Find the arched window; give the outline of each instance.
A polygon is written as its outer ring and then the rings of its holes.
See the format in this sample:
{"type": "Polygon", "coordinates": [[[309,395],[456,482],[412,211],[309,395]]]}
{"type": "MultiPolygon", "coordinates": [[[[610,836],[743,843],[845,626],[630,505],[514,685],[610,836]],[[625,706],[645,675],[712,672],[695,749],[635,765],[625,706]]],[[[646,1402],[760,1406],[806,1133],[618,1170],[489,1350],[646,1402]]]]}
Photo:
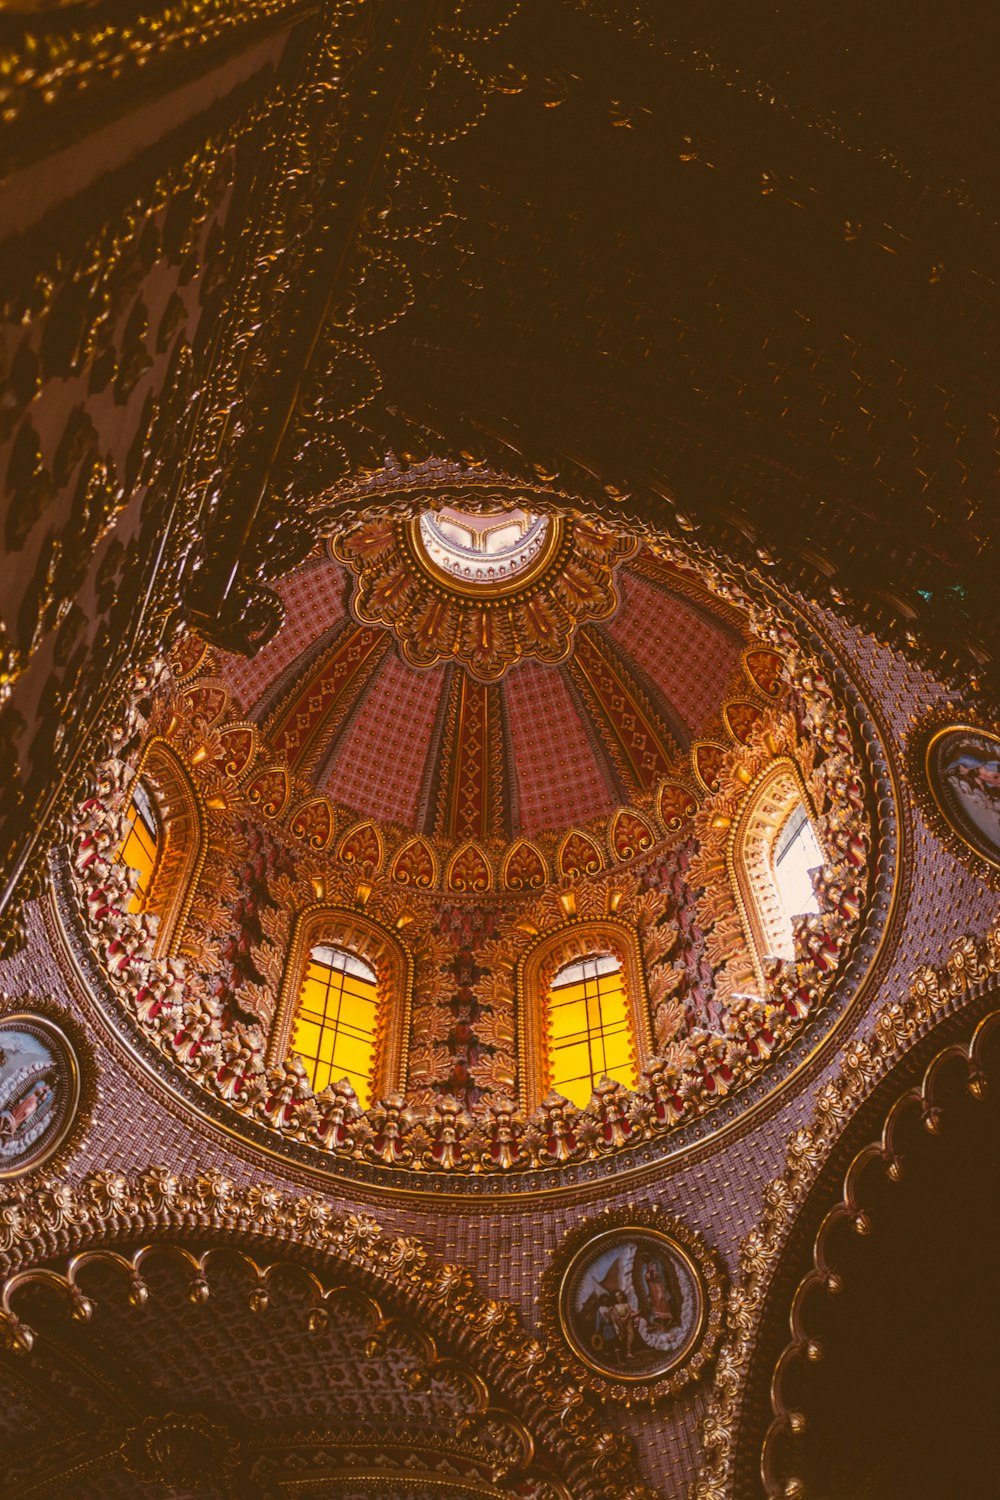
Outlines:
{"type": "Polygon", "coordinates": [[[795,960],[794,918],[819,911],[811,877],[826,862],[813,822],[811,809],[798,767],[789,757],[778,757],[749,790],[733,826],[729,852],[740,911],[758,983],[763,984],[765,967],[772,958],[795,960]]]}
{"type": "Polygon", "coordinates": [[[377,975],[370,964],[343,948],[317,943],[310,951],[293,1026],[290,1049],[304,1061],[315,1092],[346,1077],[351,1084],[363,1108],[371,1101],[376,1041],[377,975]]]}
{"type": "Polygon", "coordinates": [[[819,908],[812,882],[812,874],[823,865],[824,859],[804,803],[800,799],[792,809],[773,844],[772,855],[772,866],[779,899],[789,921],[797,915],[818,913],[819,908]]]}
{"type": "Polygon", "coordinates": [[[636,929],[615,916],[593,921],[575,920],[538,938],[518,965],[518,1018],[519,1090],[522,1106],[532,1111],[553,1089],[579,1107],[587,1105],[597,1084],[604,1075],[632,1089],[654,1052],[650,1008],[636,929]]]}
{"type": "Polygon", "coordinates": [[[127,832],[114,858],[138,872],[138,882],[128,910],[152,913],[158,918],[156,954],[179,952],[187,919],[204,863],[207,846],[204,808],[191,776],[171,746],[156,736],[145,745],[127,809],[127,832]]]}
{"type": "Polygon", "coordinates": [[[395,934],[357,911],[316,902],[297,915],[270,1031],[266,1057],[267,1065],[278,1066],[292,1053],[302,1058],[316,1093],[346,1077],[364,1107],[392,1092],[405,1090],[413,984],[412,959],[395,934]]]}
{"type": "Polygon", "coordinates": [[[157,861],[160,838],[159,824],[153,801],[147,788],[141,780],[136,779],[127,812],[128,828],[125,837],[115,856],[115,863],[122,863],[137,872],[138,878],[128,910],[134,913],[147,908],[157,861]]]}
{"type": "Polygon", "coordinates": [[[604,1075],[634,1090],[637,1080],[635,1051],[621,964],[612,954],[598,954],[564,965],[554,976],[548,996],[549,1046],[549,1086],[579,1107],[585,1107],[592,1095],[594,1087],[604,1075]]]}

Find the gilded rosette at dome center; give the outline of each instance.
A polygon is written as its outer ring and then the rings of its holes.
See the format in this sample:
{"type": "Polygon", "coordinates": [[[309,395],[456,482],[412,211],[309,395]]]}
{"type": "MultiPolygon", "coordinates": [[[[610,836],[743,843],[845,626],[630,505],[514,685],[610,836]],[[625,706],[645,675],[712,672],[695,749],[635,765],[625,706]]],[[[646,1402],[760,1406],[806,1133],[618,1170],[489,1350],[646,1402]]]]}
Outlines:
{"type": "Polygon", "coordinates": [[[611,618],[619,606],[615,567],[636,550],[635,540],[578,518],[547,517],[544,531],[537,530],[538,517],[527,517],[535,523],[527,534],[524,559],[517,553],[479,564],[482,572],[466,581],[436,561],[421,533],[421,518],[411,522],[376,521],[333,543],[334,555],[356,574],[351,609],[361,623],[386,625],[398,640],[403,657],[411,666],[426,667],[453,659],[481,681],[498,681],[513,664],[526,657],[553,664],[569,657],[577,628],[586,622],[611,618]]]}

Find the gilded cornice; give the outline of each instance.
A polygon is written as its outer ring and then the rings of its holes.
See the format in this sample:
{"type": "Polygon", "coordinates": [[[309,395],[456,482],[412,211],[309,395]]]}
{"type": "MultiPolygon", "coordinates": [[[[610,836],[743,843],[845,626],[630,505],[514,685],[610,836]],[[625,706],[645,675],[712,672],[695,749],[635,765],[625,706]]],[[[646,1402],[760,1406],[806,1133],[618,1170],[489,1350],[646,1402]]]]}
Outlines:
{"type": "MultiPolygon", "coordinates": [[[[923,965],[915,971],[907,996],[885,1003],[877,1012],[871,1031],[846,1045],[838,1074],[819,1089],[811,1123],[797,1128],[788,1143],[785,1173],[764,1187],[764,1215],[740,1246],[740,1274],[730,1295],[727,1313],[728,1336],[720,1352],[711,1403],[701,1430],[707,1460],[691,1491],[692,1500],[732,1500],[735,1475],[735,1450],[748,1371],[756,1345],[759,1323],[770,1287],[799,1212],[835,1146],[860,1108],[901,1059],[946,1019],[989,992],[1000,972],[1000,915],[982,938],[965,937],[957,940],[944,966],[923,965]]],[[[888,1167],[893,1161],[890,1133],[879,1146],[888,1167]]],[[[853,1166],[847,1174],[845,1202],[851,1202],[853,1166]]],[[[924,1082],[933,1081],[937,1068],[932,1063],[924,1082]]],[[[974,1044],[967,1054],[974,1064],[974,1044]]]]}

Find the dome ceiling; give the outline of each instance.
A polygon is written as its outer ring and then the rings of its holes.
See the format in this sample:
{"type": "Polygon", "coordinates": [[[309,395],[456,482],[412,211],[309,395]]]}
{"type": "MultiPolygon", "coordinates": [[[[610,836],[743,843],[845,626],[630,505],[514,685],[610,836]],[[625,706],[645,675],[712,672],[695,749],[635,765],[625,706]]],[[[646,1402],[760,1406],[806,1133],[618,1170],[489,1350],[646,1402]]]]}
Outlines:
{"type": "Polygon", "coordinates": [[[722,1127],[781,1083],[855,998],[889,915],[891,789],[874,732],[837,659],[799,614],[792,620],[718,569],[696,577],[689,554],[662,555],[654,542],[626,549],[609,570],[617,611],[578,622],[563,659],[514,658],[497,680],[482,682],[459,657],[418,669],[404,660],[398,627],[358,620],[361,573],[325,548],[284,579],[285,625],[252,662],[222,656],[192,636],[135,682],[132,712],[118,733],[125,755],[104,763],[75,820],[72,865],[60,869],[59,918],[95,992],[122,1009],[163,1081],[217,1121],[232,1114],[242,1138],[367,1183],[412,1171],[443,1174],[463,1192],[528,1191],[561,1184],[561,1166],[603,1174],[608,1149],[645,1161],[722,1127]],[[637,1084],[602,1082],[583,1111],[546,1087],[536,963],[574,959],[587,932],[635,965],[637,1084]],[[287,1032],[303,943],[312,943],[314,919],[371,965],[384,998],[373,1103],[364,1109],[347,1081],[315,1090],[287,1032]],[[818,910],[793,916],[790,942],[775,951],[753,837],[790,795],[810,804],[824,864],[812,887],[818,910]],[[134,871],[108,855],[124,840],[134,773],[147,777],[165,820],[162,885],[149,912],[133,912],[134,871]],[[443,836],[484,811],[491,814],[490,837],[443,836]],[[498,837],[504,817],[523,829],[563,823],[563,833],[498,837]],[[457,775],[478,753],[479,781],[457,775]],[[639,805],[600,812],[626,793],[639,805]],[[185,885],[180,857],[197,873],[185,885]]]}
{"type": "Polygon", "coordinates": [[[273,640],[250,660],[218,653],[213,668],[244,715],[262,730],[275,755],[297,777],[352,813],[443,840],[532,837],[605,817],[619,805],[650,802],[663,778],[688,772],[691,744],[720,732],[727,700],[761,696],[743,658],[749,632],[742,614],[710,593],[696,575],[666,563],[634,538],[578,520],[536,516],[523,509],[473,517],[463,539],[461,512],[443,509],[412,522],[374,521],[329,544],[281,582],[285,621],[273,640]],[[483,537],[500,539],[493,555],[482,547],[483,537]],[[467,567],[466,577],[447,577],[452,567],[467,567]]]}

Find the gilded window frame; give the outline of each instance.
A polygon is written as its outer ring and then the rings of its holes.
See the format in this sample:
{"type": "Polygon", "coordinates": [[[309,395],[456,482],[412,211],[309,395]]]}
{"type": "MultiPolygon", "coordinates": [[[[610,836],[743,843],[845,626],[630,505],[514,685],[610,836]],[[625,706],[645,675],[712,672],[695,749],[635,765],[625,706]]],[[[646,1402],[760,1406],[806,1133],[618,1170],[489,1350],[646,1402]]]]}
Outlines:
{"type": "Polygon", "coordinates": [[[796,804],[801,800],[825,861],[828,857],[821,837],[815,806],[797,762],[791,756],[783,755],[771,760],[750,784],[733,821],[726,847],[726,864],[756,980],[762,988],[766,985],[765,959],[788,956],[776,953],[775,944],[778,924],[785,925],[785,918],[773,872],[770,854],[796,804]],[[782,796],[776,795],[782,787],[788,788],[782,796]],[[781,907],[781,918],[774,914],[781,907]]]}
{"type": "Polygon", "coordinates": [[[306,968],[312,949],[319,943],[344,950],[369,963],[376,975],[375,1043],[372,1076],[372,1101],[406,1089],[413,991],[413,959],[406,947],[390,929],[358,911],[319,901],[300,911],[295,918],[265,1057],[268,1066],[279,1067],[288,1056],[306,968]]]}
{"type": "Polygon", "coordinates": [[[142,910],[159,918],[154,950],[157,958],[178,955],[208,853],[207,818],[203,800],[187,767],[172,745],[160,736],[152,736],[143,747],[136,771],[128,786],[128,801],[131,806],[136,785],[142,781],[150,792],[158,824],[156,857],[142,910]]]}
{"type": "Polygon", "coordinates": [[[655,1056],[652,1016],[638,929],[621,918],[575,918],[537,937],[518,962],[516,981],[517,1004],[518,1092],[521,1108],[528,1112],[538,1107],[551,1089],[551,1053],[549,1043],[548,997],[555,974],[567,964],[608,952],[618,960],[624,981],[627,1010],[631,1023],[631,1044],[638,1078],[655,1056]]]}

